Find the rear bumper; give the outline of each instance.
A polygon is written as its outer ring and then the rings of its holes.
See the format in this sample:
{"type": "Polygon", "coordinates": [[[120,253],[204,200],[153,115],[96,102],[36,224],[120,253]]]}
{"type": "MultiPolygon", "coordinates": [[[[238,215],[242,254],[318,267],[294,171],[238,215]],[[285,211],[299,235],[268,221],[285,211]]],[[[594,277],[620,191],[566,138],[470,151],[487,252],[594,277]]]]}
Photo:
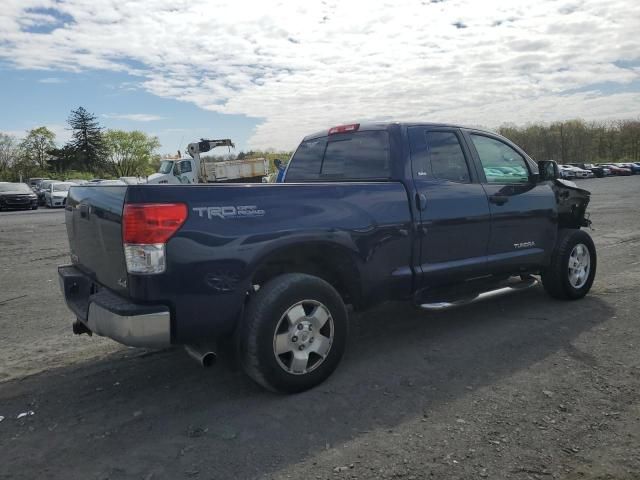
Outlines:
{"type": "Polygon", "coordinates": [[[50,205],[53,207],[62,207],[66,205],[66,198],[51,198],[50,201],[50,205]]]}
{"type": "Polygon", "coordinates": [[[84,325],[96,334],[110,338],[125,345],[139,347],[161,348],[171,345],[171,314],[169,308],[163,305],[147,305],[135,304],[104,288],[100,288],[84,273],[72,265],[58,267],[60,287],[68,307],[84,325]]]}

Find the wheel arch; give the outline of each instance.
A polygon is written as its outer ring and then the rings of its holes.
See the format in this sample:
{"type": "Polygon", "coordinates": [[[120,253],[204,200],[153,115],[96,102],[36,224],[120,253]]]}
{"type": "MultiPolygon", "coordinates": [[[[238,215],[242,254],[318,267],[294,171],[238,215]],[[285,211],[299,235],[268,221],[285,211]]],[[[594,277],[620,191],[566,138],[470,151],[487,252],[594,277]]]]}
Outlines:
{"type": "Polygon", "coordinates": [[[308,241],[279,246],[268,252],[264,253],[256,263],[251,275],[251,285],[261,285],[279,275],[287,273],[304,273],[322,278],[334,287],[342,298],[345,304],[351,304],[357,309],[362,305],[361,277],[357,253],[342,244],[318,241],[308,241]]]}

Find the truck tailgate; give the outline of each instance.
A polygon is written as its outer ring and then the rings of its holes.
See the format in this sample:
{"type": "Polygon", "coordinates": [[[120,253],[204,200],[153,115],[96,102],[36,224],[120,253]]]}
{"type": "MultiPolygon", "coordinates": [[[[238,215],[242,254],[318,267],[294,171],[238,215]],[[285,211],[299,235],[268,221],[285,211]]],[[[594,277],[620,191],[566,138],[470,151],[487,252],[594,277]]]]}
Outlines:
{"type": "Polygon", "coordinates": [[[75,186],[70,189],[67,201],[65,217],[72,262],[99,283],[116,292],[127,294],[127,273],[123,247],[121,226],[123,207],[127,190],[127,186],[75,186]]]}

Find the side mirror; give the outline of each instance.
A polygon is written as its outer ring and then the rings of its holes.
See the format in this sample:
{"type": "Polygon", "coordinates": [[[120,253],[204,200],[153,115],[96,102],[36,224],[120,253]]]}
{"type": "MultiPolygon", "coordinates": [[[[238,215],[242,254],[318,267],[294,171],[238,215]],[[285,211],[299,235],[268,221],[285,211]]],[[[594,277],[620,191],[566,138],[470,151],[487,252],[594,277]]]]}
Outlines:
{"type": "Polygon", "coordinates": [[[539,181],[546,181],[555,179],[560,178],[560,174],[559,169],[557,162],[550,160],[538,161],[539,181]]]}

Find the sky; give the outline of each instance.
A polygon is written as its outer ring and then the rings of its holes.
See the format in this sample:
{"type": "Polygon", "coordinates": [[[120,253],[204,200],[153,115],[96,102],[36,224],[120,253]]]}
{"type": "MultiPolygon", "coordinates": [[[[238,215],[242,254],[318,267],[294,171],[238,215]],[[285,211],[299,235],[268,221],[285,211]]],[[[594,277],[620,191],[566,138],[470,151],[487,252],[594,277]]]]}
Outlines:
{"type": "Polygon", "coordinates": [[[277,150],[293,150],[304,135],[336,125],[360,121],[422,121],[445,122],[494,128],[506,123],[550,122],[567,119],[604,120],[640,117],[640,11],[635,0],[367,0],[247,1],[179,0],[2,0],[0,23],[0,131],[21,137],[27,130],[44,124],[54,131],[60,144],[69,138],[66,121],[71,110],[81,105],[96,115],[104,128],[137,129],[159,137],[165,154],[200,138],[233,138],[239,150],[271,148],[277,150]]]}

